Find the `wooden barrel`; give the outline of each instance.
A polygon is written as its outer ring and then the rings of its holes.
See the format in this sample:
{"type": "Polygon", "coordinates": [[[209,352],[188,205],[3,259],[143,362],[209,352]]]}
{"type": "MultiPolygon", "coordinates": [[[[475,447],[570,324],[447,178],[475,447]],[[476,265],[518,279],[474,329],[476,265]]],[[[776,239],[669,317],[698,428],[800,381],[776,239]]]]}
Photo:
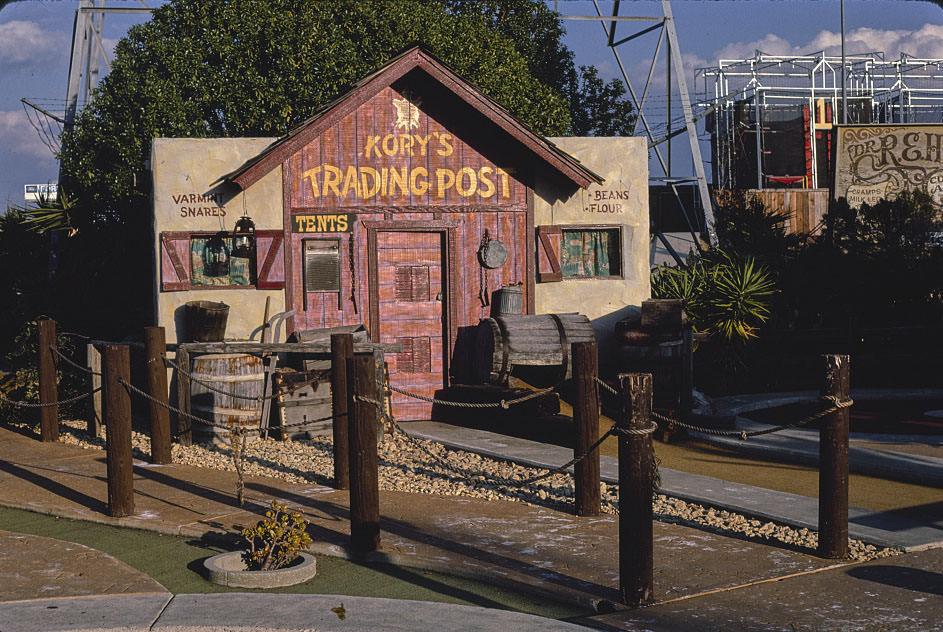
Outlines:
{"type": "MultiPolygon", "coordinates": [[[[258,428],[262,412],[262,403],[256,399],[262,395],[265,376],[262,357],[245,354],[208,354],[193,357],[191,373],[191,412],[196,416],[226,427],[238,426],[249,428],[258,428]],[[206,384],[235,395],[224,394],[212,390],[206,384]]],[[[228,432],[221,428],[211,427],[199,422],[193,422],[193,431],[196,439],[229,442],[228,432]]],[[[258,438],[258,433],[250,433],[245,437],[249,442],[258,438]]]]}
{"type": "Polygon", "coordinates": [[[570,345],[575,342],[595,341],[595,335],[589,320],[585,315],[574,313],[552,314],[505,316],[480,320],[476,333],[475,368],[475,378],[478,383],[505,384],[514,366],[530,366],[559,367],[554,373],[557,382],[571,377],[572,363],[570,356],[570,345]]]}

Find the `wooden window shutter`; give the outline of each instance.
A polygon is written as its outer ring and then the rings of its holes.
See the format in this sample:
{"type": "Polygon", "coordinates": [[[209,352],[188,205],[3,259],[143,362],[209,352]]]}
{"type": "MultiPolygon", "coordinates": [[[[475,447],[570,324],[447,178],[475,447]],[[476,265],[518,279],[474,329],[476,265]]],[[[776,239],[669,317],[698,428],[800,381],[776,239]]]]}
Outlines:
{"type": "Polygon", "coordinates": [[[562,280],[562,272],[560,262],[562,239],[562,229],[558,226],[547,225],[536,227],[537,235],[536,245],[537,249],[537,281],[541,283],[552,282],[558,282],[562,280]]]}
{"type": "Polygon", "coordinates": [[[190,254],[189,250],[190,232],[161,232],[160,237],[160,259],[161,291],[178,291],[190,289],[190,254]]]}
{"type": "Polygon", "coordinates": [[[256,258],[257,280],[256,285],[257,289],[274,290],[283,289],[285,285],[284,240],[284,233],[280,230],[257,230],[256,235],[256,258]]]}
{"type": "Polygon", "coordinates": [[[395,340],[403,346],[403,352],[396,354],[396,365],[398,373],[427,373],[431,372],[431,339],[428,337],[402,337],[395,340]]]}
{"type": "Polygon", "coordinates": [[[397,266],[395,270],[394,285],[395,297],[396,301],[415,302],[424,302],[430,300],[430,273],[429,266],[397,266]]]}

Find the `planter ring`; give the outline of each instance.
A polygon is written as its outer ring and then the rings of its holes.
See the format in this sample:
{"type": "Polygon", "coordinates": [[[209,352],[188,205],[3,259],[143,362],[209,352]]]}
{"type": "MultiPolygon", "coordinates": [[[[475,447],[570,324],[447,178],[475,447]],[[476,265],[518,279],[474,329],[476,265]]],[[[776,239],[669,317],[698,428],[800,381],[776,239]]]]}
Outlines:
{"type": "Polygon", "coordinates": [[[204,560],[205,577],[213,583],[231,587],[248,588],[271,588],[289,586],[305,582],[312,578],[316,575],[316,559],[313,555],[306,553],[300,553],[301,563],[296,562],[292,565],[274,570],[247,570],[242,557],[243,551],[234,551],[213,556],[204,560]]]}

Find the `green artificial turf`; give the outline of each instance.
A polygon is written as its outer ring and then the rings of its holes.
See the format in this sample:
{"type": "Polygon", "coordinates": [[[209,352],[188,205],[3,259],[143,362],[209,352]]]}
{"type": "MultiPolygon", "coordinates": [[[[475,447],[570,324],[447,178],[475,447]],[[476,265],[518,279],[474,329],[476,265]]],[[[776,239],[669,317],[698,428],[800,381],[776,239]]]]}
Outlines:
{"type": "MultiPolygon", "coordinates": [[[[0,507],[0,529],[80,543],[109,554],[146,574],[174,593],[252,592],[247,589],[224,587],[205,580],[199,573],[203,559],[226,550],[206,541],[51,516],[20,510],[0,507]]],[[[366,565],[332,557],[317,555],[317,576],[309,581],[295,586],[262,591],[275,593],[333,594],[433,601],[520,611],[556,619],[590,614],[587,610],[520,592],[437,573],[387,565],[366,565]]]]}

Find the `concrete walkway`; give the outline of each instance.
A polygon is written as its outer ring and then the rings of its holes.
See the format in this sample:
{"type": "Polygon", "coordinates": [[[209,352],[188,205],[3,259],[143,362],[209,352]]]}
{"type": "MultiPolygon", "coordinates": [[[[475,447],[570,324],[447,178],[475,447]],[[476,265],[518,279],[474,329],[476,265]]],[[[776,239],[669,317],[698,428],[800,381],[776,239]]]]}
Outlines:
{"type": "MultiPolygon", "coordinates": [[[[618,591],[618,520],[613,516],[588,518],[519,503],[381,492],[381,551],[368,557],[373,561],[435,570],[529,591],[613,613],[589,615],[578,623],[625,630],[834,629],[943,629],[943,550],[927,551],[861,564],[825,560],[803,552],[669,524],[655,522],[655,605],[637,610],[620,610],[618,591]]],[[[246,507],[233,505],[234,474],[179,465],[157,466],[134,462],[135,516],[117,519],[108,518],[105,453],[54,443],[46,443],[0,428],[0,504],[95,522],[229,541],[233,532],[256,521],[272,498],[306,514],[318,553],[348,557],[349,513],[347,493],[316,485],[294,485],[270,479],[248,477],[246,507]]],[[[52,601],[33,583],[0,577],[11,587],[0,607],[0,631],[106,629],[195,629],[212,624],[217,629],[359,629],[393,630],[460,629],[566,629],[563,625],[536,618],[535,628],[524,615],[433,604],[332,597],[314,598],[290,596],[307,618],[297,622],[282,611],[284,596],[253,593],[251,598],[230,595],[170,596],[159,587],[133,588],[148,578],[124,577],[119,596],[90,581],[79,590],[59,590],[52,601]],[[332,610],[341,599],[350,614],[342,622],[332,610]],[[266,619],[271,612],[280,612],[277,624],[266,619]],[[103,612],[111,612],[117,619],[105,620],[103,612]]],[[[119,576],[112,560],[93,555],[34,556],[24,547],[2,545],[5,569],[36,566],[30,575],[66,585],[77,572],[105,579],[119,576]]]]}
{"type": "MultiPolygon", "coordinates": [[[[659,467],[662,483],[659,491],[667,495],[801,528],[817,529],[818,499],[723,480],[659,467]]],[[[411,435],[436,441],[455,448],[544,468],[558,468],[573,458],[572,449],[527,440],[476,429],[465,428],[434,422],[410,422],[404,426],[411,435]]],[[[943,524],[921,524],[893,514],[852,507],[849,511],[849,535],[871,544],[913,551],[943,546],[943,524]]],[[[897,462],[899,468],[906,468],[915,479],[927,480],[943,467],[939,459],[900,454],[897,462]]],[[[612,457],[600,456],[601,478],[610,483],[618,483],[618,460],[612,457]]],[[[776,439],[781,433],[749,439],[750,443],[763,441],[767,446],[775,446],[789,439],[776,439]]],[[[813,451],[817,463],[817,435],[803,439],[803,451],[813,451]]]]}
{"type": "MultiPolygon", "coordinates": [[[[943,458],[874,447],[882,443],[905,443],[915,438],[904,435],[877,435],[853,433],[849,449],[849,468],[851,472],[865,474],[924,485],[943,487],[943,458]]],[[[693,433],[702,441],[753,456],[772,457],[806,465],[816,465],[818,461],[818,432],[814,430],[798,428],[750,438],[747,442],[736,438],[693,433]]],[[[750,431],[767,427],[742,417],[744,413],[794,404],[812,404],[820,402],[819,393],[814,391],[799,391],[790,393],[743,395],[717,398],[712,403],[718,415],[735,417],[737,431],[750,431]]],[[[855,389],[851,394],[854,401],[943,401],[943,389],[855,389]]],[[[943,446],[943,437],[922,436],[919,441],[943,446]]]]}

